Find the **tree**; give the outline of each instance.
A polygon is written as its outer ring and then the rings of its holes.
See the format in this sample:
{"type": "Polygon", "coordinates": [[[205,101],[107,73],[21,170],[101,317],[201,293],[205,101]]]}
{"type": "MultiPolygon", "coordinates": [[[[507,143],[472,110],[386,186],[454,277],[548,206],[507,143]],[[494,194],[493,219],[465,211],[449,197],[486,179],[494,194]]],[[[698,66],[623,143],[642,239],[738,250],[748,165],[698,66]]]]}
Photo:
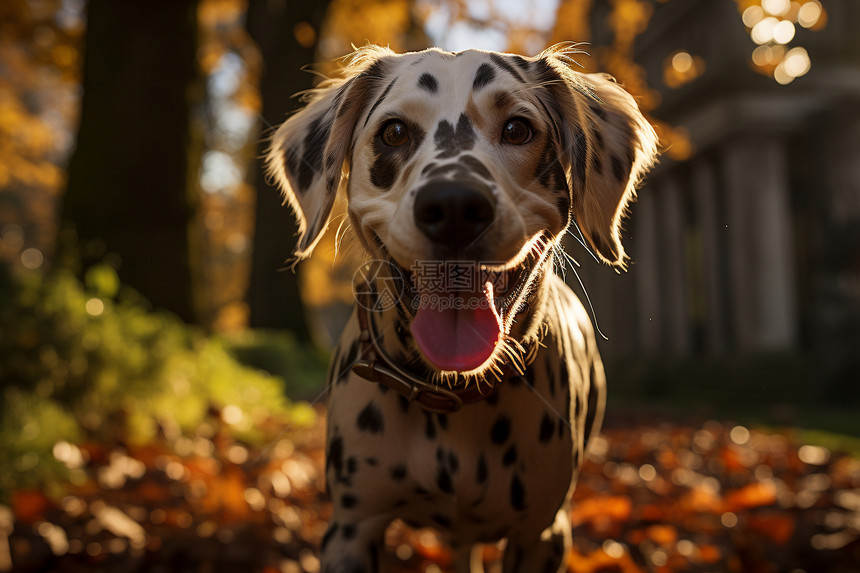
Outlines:
{"type": "Polygon", "coordinates": [[[111,253],[120,257],[119,277],[149,299],[155,306],[171,310],[187,322],[195,321],[192,281],[196,235],[192,228],[196,209],[196,181],[201,145],[193,138],[190,121],[191,107],[202,96],[196,57],[196,0],[175,0],[143,5],[135,1],[89,0],[83,81],[84,94],[76,149],[69,165],[68,185],[60,216],[64,226],[74,226],[85,257],[111,253]]]}
{"type": "MultiPolygon", "coordinates": [[[[314,61],[318,36],[329,2],[272,2],[265,0],[250,0],[247,14],[247,30],[259,46],[264,66],[261,79],[262,117],[267,128],[278,125],[299,103],[290,96],[300,91],[312,87],[313,76],[302,68],[314,61]]],[[[300,295],[297,275],[285,269],[285,262],[291,255],[293,237],[297,230],[295,219],[289,208],[283,206],[279,192],[266,180],[261,165],[256,171],[255,186],[257,191],[255,223],[255,237],[252,257],[250,282],[247,297],[250,312],[249,323],[251,327],[284,328],[295,334],[297,338],[308,340],[309,331],[300,295]]],[[[265,152],[266,142],[263,137],[259,144],[259,156],[265,152]]]]}

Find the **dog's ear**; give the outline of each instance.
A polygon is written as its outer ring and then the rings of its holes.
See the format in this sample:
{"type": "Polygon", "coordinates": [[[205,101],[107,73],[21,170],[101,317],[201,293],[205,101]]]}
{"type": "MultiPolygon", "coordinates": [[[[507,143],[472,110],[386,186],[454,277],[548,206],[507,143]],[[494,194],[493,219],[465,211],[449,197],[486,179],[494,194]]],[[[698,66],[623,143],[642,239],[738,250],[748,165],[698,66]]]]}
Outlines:
{"type": "Polygon", "coordinates": [[[634,98],[605,74],[583,74],[569,69],[562,52],[548,52],[540,58],[550,65],[543,68],[552,81],[544,83],[553,95],[563,124],[562,144],[565,148],[572,194],[572,213],[585,238],[603,261],[611,265],[623,267],[627,258],[620,240],[621,224],[642,177],[654,164],[657,154],[657,137],[653,128],[640,111],[634,98]]]}
{"type": "Polygon", "coordinates": [[[374,46],[369,46],[356,52],[344,70],[345,78],[325,81],[305,95],[306,106],[292,116],[276,130],[266,156],[267,172],[274,178],[284,197],[295,213],[299,228],[299,236],[294,252],[296,260],[308,257],[326,229],[333,204],[342,179],[348,171],[348,165],[354,132],[360,116],[382,84],[390,62],[386,61],[390,51],[374,46]]]}

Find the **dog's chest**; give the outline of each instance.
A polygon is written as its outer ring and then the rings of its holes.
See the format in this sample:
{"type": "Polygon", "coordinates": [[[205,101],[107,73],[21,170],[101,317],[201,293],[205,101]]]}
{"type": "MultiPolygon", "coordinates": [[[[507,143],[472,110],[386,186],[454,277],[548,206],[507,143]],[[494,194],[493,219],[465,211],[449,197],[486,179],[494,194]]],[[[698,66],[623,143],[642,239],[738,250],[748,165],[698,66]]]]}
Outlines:
{"type": "Polygon", "coordinates": [[[416,525],[431,526],[446,530],[463,539],[487,540],[505,536],[519,528],[531,529],[551,522],[570,487],[582,447],[583,420],[576,420],[577,403],[584,403],[579,376],[569,376],[564,367],[549,368],[564,359],[545,348],[524,375],[505,380],[489,400],[464,406],[459,412],[448,414],[429,413],[385,388],[352,375],[332,387],[328,439],[350,455],[329,465],[328,481],[339,490],[361,492],[362,504],[373,504],[375,512],[401,517],[416,525]]]}
{"type": "Polygon", "coordinates": [[[525,382],[509,383],[498,391],[498,401],[493,404],[483,403],[465,407],[456,414],[442,417],[432,414],[423,414],[423,433],[414,423],[408,426],[413,436],[408,453],[408,465],[414,473],[416,486],[428,492],[408,507],[405,515],[425,525],[441,526],[464,538],[498,538],[506,530],[535,522],[550,521],[563,500],[573,477],[572,453],[575,445],[564,398],[550,403],[525,382]]]}

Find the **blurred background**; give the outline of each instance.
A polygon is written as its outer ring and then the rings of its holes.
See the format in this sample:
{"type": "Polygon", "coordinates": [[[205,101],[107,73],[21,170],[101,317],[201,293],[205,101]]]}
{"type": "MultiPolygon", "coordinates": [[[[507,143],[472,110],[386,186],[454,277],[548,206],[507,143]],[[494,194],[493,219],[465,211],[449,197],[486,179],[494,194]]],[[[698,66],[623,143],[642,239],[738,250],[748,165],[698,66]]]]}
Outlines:
{"type": "MultiPolygon", "coordinates": [[[[353,303],[351,280],[360,249],[334,249],[343,203],[313,258],[289,272],[296,222],[263,176],[260,158],[269,131],[298,106],[294,95],[336,71],[341,57],[368,41],[400,50],[477,48],[533,55],[555,42],[585,42],[578,64],[586,71],[608,71],[633,93],[661,136],[662,160],[641,189],[623,236],[633,261],[625,274],[600,266],[571,239],[568,251],[580,265],[566,279],[593,311],[610,380],[610,413],[581,482],[571,571],[859,571],[860,565],[860,424],[860,34],[860,4],[854,0],[264,0],[176,0],[143,4],[105,0],[5,0],[0,7],[0,565],[0,570],[318,571],[316,551],[330,511],[322,491],[323,380],[328,356],[353,303]]],[[[451,558],[433,535],[400,526],[389,532],[391,570],[447,571],[451,558]]]]}

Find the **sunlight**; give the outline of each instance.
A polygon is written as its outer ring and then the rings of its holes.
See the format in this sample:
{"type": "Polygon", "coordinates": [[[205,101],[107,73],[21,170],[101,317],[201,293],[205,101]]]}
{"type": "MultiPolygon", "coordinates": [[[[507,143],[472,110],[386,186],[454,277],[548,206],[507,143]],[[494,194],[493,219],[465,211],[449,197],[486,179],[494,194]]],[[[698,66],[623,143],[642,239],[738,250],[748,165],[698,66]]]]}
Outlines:
{"type": "Polygon", "coordinates": [[[786,85],[807,73],[811,67],[811,60],[806,50],[801,47],[787,49],[787,45],[795,39],[797,31],[795,24],[801,27],[816,30],[822,29],[826,23],[826,14],[822,5],[818,0],[792,1],[788,0],[736,0],[741,14],[741,18],[749,33],[752,40],[759,45],[752,51],[751,60],[755,70],[772,78],[781,85],[786,85]]]}

